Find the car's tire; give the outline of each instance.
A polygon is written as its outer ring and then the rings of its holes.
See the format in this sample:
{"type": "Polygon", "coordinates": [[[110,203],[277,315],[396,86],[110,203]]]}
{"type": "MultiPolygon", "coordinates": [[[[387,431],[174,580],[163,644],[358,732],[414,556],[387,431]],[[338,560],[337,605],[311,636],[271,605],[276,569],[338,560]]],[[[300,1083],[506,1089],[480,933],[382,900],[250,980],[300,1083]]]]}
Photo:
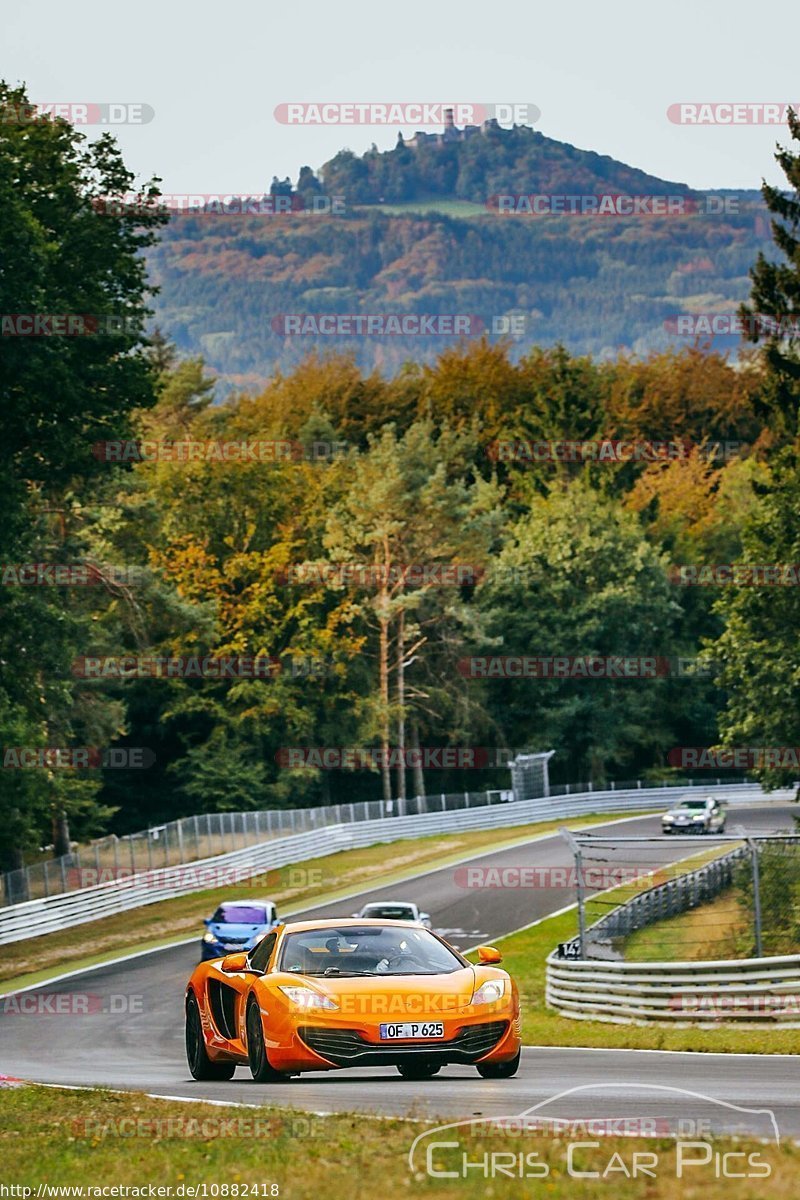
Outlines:
{"type": "Polygon", "coordinates": [[[441,1068],[441,1064],[437,1064],[423,1061],[412,1061],[405,1063],[397,1064],[398,1071],[403,1078],[409,1080],[423,1080],[431,1078],[437,1074],[441,1068]]]}
{"type": "Polygon", "coordinates": [[[197,1081],[229,1080],[233,1077],[236,1067],[236,1062],[214,1062],[209,1058],[204,1040],[199,1008],[194,994],[190,992],[186,1004],[186,1013],[185,1036],[187,1060],[192,1077],[197,1081]]]}
{"type": "Polygon", "coordinates": [[[515,1057],[509,1061],[497,1063],[480,1063],[475,1065],[478,1072],[483,1078],[492,1079],[505,1079],[513,1077],[517,1073],[520,1064],[521,1052],[519,1050],[515,1057]]]}
{"type": "Polygon", "coordinates": [[[248,1056],[250,1069],[254,1081],[259,1083],[268,1082],[278,1082],[286,1080],[291,1077],[288,1073],[275,1070],[268,1061],[260,1009],[256,1000],[250,999],[247,1008],[246,1023],[248,1056]]]}

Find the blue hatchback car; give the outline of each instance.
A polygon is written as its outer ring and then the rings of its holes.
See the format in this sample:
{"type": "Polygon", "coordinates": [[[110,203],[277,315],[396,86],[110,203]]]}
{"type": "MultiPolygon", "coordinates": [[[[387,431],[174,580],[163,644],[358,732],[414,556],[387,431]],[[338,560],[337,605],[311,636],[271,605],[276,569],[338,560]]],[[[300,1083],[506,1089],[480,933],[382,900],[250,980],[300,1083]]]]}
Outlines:
{"type": "Polygon", "coordinates": [[[203,922],[208,928],[201,941],[201,962],[230,953],[250,950],[262,936],[278,924],[278,917],[275,904],[271,902],[232,901],[221,904],[212,916],[203,922]]]}

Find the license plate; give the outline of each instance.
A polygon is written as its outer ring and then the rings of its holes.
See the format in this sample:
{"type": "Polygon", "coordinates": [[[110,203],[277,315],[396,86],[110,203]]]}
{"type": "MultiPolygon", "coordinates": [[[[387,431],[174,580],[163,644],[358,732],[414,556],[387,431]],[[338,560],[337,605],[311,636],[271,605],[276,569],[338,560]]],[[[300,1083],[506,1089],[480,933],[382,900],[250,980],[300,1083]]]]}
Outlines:
{"type": "Polygon", "coordinates": [[[380,1024],[380,1038],[384,1040],[405,1039],[427,1039],[442,1038],[444,1034],[444,1027],[442,1022],[430,1022],[426,1023],[406,1023],[380,1024]]]}

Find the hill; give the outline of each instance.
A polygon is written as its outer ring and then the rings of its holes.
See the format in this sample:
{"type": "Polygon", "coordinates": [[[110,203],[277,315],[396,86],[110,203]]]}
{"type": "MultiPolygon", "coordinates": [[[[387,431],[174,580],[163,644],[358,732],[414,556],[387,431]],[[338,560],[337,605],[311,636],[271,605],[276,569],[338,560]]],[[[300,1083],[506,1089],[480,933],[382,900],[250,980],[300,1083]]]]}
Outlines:
{"type": "MultiPolygon", "coordinates": [[[[316,174],[304,166],[296,183],[273,181],[272,196],[292,194],[284,212],[222,216],[217,206],[173,217],[149,259],[151,275],[162,291],[156,302],[156,320],[184,352],[201,353],[220,376],[220,391],[257,387],[277,368],[290,368],[313,350],[352,351],[361,367],[392,371],[408,360],[428,362],[459,337],[446,322],[418,333],[364,331],[353,318],[359,315],[452,314],[469,317],[468,336],[512,336],[519,354],[531,345],[565,344],[573,352],[607,357],[623,350],[639,354],[683,343],[674,330],[674,316],[684,313],[733,313],[749,292],[748,271],[759,249],[770,247],[760,194],[697,193],[601,155],[558,142],[523,126],[506,131],[490,123],[470,136],[431,135],[382,153],[373,149],[360,157],[342,150],[316,174]],[[573,196],[605,201],[619,195],[661,199],[672,215],[621,215],[533,213],[530,199],[556,209],[573,196]],[[326,333],[323,315],[346,317],[326,333]]],[[[736,347],[738,335],[714,343],[736,347]]]]}

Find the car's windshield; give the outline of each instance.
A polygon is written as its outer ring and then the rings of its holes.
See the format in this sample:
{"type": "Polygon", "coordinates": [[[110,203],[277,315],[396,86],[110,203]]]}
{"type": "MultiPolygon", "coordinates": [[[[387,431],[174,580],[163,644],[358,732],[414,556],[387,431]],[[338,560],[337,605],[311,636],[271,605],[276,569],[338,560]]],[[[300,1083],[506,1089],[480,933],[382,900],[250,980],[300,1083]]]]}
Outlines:
{"type": "Polygon", "coordinates": [[[360,915],[372,919],[397,920],[416,920],[414,911],[412,907],[408,905],[391,905],[375,904],[373,905],[367,905],[362,911],[360,915]]]}
{"type": "Polygon", "coordinates": [[[221,904],[212,918],[212,922],[232,924],[265,924],[268,920],[266,909],[262,906],[239,904],[221,904]]]}
{"type": "Polygon", "coordinates": [[[682,803],[681,807],[690,810],[705,810],[707,806],[705,801],[690,800],[682,803]]]}
{"type": "Polygon", "coordinates": [[[455,972],[467,964],[426,929],[419,928],[377,927],[341,927],[331,926],[287,934],[284,940],[279,969],[309,975],[431,975],[455,972]]]}

